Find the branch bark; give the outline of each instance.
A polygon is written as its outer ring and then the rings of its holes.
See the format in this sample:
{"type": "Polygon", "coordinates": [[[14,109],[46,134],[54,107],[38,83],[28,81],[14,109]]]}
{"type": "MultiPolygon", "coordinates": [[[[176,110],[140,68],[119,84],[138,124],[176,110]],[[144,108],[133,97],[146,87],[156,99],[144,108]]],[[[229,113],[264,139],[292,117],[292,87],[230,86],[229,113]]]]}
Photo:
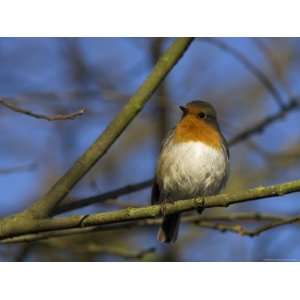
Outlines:
{"type": "MultiPolygon", "coordinates": [[[[223,233],[228,231],[242,235],[250,235],[254,236],[253,232],[262,231],[260,230],[266,231],[287,224],[299,223],[300,219],[300,215],[292,216],[265,214],[254,212],[242,212],[240,213],[235,213],[212,215],[196,215],[186,216],[182,218],[182,222],[188,224],[194,224],[205,229],[211,229],[219,231],[223,233]],[[220,221],[227,222],[268,222],[270,223],[257,227],[255,230],[251,231],[244,228],[239,224],[234,224],[234,225],[226,223],[221,224],[220,221]],[[240,234],[242,230],[244,234],[240,234]]],[[[58,237],[64,237],[72,235],[76,235],[101,231],[105,231],[126,230],[139,227],[139,228],[153,226],[161,225],[162,218],[158,218],[156,219],[147,219],[115,224],[108,226],[102,226],[100,225],[67,229],[63,229],[53,230],[29,234],[25,234],[18,236],[2,240],[1,243],[6,243],[6,244],[30,242],[38,241],[58,237]]]]}
{"type": "MultiPolygon", "coordinates": [[[[101,225],[118,224],[118,223],[138,220],[150,218],[157,218],[162,216],[162,210],[160,205],[154,205],[138,208],[129,208],[110,212],[98,213],[90,215],[80,216],[75,216],[47,219],[22,219],[21,223],[16,216],[5,219],[0,223],[0,243],[8,243],[10,238],[26,234],[43,232],[53,230],[61,230],[73,228],[80,228],[101,225]]],[[[174,213],[189,211],[199,208],[224,207],[234,204],[266,198],[279,196],[300,191],[300,180],[296,180],[289,182],[270,186],[253,188],[248,190],[230,194],[222,194],[214,196],[197,198],[185,200],[180,200],[173,203],[166,204],[164,210],[166,215],[174,213]]]]}

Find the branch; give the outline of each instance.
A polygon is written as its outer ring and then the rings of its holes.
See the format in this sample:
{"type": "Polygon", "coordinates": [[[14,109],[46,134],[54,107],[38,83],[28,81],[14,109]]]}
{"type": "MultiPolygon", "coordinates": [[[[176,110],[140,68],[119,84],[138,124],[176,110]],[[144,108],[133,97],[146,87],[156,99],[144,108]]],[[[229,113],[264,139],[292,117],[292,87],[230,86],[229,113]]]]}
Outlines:
{"type": "Polygon", "coordinates": [[[281,119],[289,112],[300,108],[300,103],[296,100],[298,99],[292,98],[287,105],[284,105],[280,111],[274,114],[267,117],[259,122],[253,126],[246,129],[237,134],[232,138],[229,140],[228,144],[231,146],[236,144],[246,139],[255,134],[261,133],[265,128],[276,121],[280,120],[281,119]]]}
{"type": "Polygon", "coordinates": [[[68,211],[81,208],[97,203],[102,202],[119,197],[119,196],[135,192],[146,188],[151,186],[153,182],[153,178],[148,180],[142,181],[142,182],[129,185],[116,189],[110,191],[102,194],[90,197],[85,198],[80,200],[73,200],[72,202],[64,204],[58,207],[54,210],[53,214],[55,215],[68,211]]]}
{"type": "Polygon", "coordinates": [[[17,236],[5,239],[3,239],[0,243],[6,244],[25,243],[38,241],[56,237],[65,237],[70,235],[74,235],[87,233],[96,232],[101,230],[101,231],[105,230],[105,227],[99,226],[90,226],[92,227],[79,228],[63,229],[53,230],[28,234],[24,234],[17,236]]]}
{"type": "Polygon", "coordinates": [[[37,119],[41,119],[49,121],[55,121],[72,120],[80,116],[85,113],[85,109],[83,108],[75,112],[67,114],[59,114],[50,116],[42,114],[38,114],[31,111],[20,108],[4,100],[7,98],[1,97],[0,100],[0,105],[4,106],[12,111],[26,115],[37,119]]]}
{"type": "MultiPolygon", "coordinates": [[[[208,215],[201,215],[201,218],[197,219],[200,221],[224,221],[228,222],[245,221],[250,222],[248,221],[254,222],[252,221],[258,222],[275,221],[286,220],[290,216],[269,214],[256,212],[231,212],[233,213],[226,214],[208,215]]],[[[192,221],[194,220],[189,220],[192,221]]]]}
{"type": "Polygon", "coordinates": [[[255,38],[250,38],[257,48],[263,55],[265,59],[270,65],[274,71],[279,81],[281,82],[282,86],[289,97],[291,96],[291,92],[287,82],[286,81],[283,75],[283,70],[284,72],[283,66],[280,64],[279,59],[280,55],[275,55],[279,53],[273,53],[276,52],[264,42],[263,38],[257,38],[259,37],[255,38]]]}
{"type": "Polygon", "coordinates": [[[12,167],[4,168],[0,168],[0,174],[8,174],[22,172],[32,171],[37,167],[37,163],[33,162],[26,165],[21,165],[12,167]]]}
{"type": "Polygon", "coordinates": [[[213,45],[225,51],[230,54],[234,57],[246,67],[263,85],[271,94],[273,98],[282,109],[284,106],[284,102],[279,91],[273,84],[269,78],[245,56],[240,52],[236,49],[230,46],[221,40],[220,39],[212,38],[200,38],[199,41],[203,41],[208,42],[213,45]]]}
{"type": "Polygon", "coordinates": [[[138,251],[133,251],[126,248],[119,247],[115,246],[105,246],[96,244],[92,244],[85,247],[88,249],[79,249],[78,253],[82,252],[85,253],[87,252],[100,254],[105,255],[109,255],[121,257],[127,259],[139,260],[143,260],[145,259],[147,255],[155,253],[156,249],[152,247],[150,248],[138,251]]]}
{"type": "Polygon", "coordinates": [[[193,223],[203,228],[207,228],[217,230],[223,232],[231,232],[236,233],[242,236],[246,236],[253,237],[257,236],[266,231],[277,228],[277,227],[289,224],[292,224],[300,221],[300,216],[294,216],[296,217],[291,217],[283,220],[277,221],[267,224],[260,226],[253,230],[249,230],[243,227],[239,224],[232,225],[228,224],[224,224],[201,221],[194,221],[193,223]]]}
{"type": "MultiPolygon", "coordinates": [[[[287,216],[268,214],[264,214],[256,212],[239,212],[237,213],[210,215],[198,215],[186,216],[182,218],[182,222],[188,224],[194,224],[202,228],[208,229],[212,229],[223,232],[228,232],[228,231],[241,234],[241,229],[244,233],[243,235],[251,231],[246,231],[239,225],[224,224],[216,223],[221,221],[230,222],[242,221],[253,222],[262,222],[271,221],[275,224],[274,228],[280,226],[281,225],[296,223],[298,221],[291,222],[290,220],[300,217],[300,216],[295,216],[291,217],[287,216]],[[276,222],[281,222],[280,224],[276,222]]],[[[58,237],[64,237],[72,235],[76,235],[101,231],[105,231],[126,230],[139,227],[151,226],[155,225],[156,226],[161,224],[162,220],[160,217],[156,219],[147,219],[115,224],[107,226],[93,226],[81,228],[76,228],[57,230],[52,230],[48,231],[22,235],[2,240],[1,242],[6,244],[30,242],[38,241],[58,237]]],[[[271,223],[258,228],[257,230],[260,230],[266,226],[270,226],[265,230],[272,229],[271,223]]]]}
{"type": "Polygon", "coordinates": [[[32,207],[28,210],[29,214],[36,218],[41,218],[49,216],[55,208],[76,184],[94,165],[107,151],[117,139],[143,107],[157,88],[184,53],[192,41],[192,38],[177,38],[175,41],[160,58],[150,74],[136,92],[99,137],[74,164],[41,199],[34,203],[32,207]]]}
{"type": "MultiPolygon", "coordinates": [[[[30,219],[22,217],[22,215],[9,217],[4,219],[0,223],[0,242],[4,243],[9,241],[9,239],[24,234],[44,232],[45,231],[87,227],[99,225],[107,225],[150,218],[157,218],[162,216],[162,209],[160,205],[154,205],[138,208],[130,208],[109,212],[105,212],[82,216],[72,216],[49,219],[30,219]]],[[[188,211],[200,208],[225,207],[234,204],[266,198],[279,196],[300,191],[300,180],[296,180],[289,182],[270,186],[253,188],[248,190],[229,194],[223,194],[207,197],[201,197],[185,200],[180,200],[173,203],[168,203],[163,207],[166,215],[188,211]]]]}
{"type": "MultiPolygon", "coordinates": [[[[126,247],[114,245],[112,246],[106,246],[93,242],[88,242],[90,243],[85,243],[84,247],[72,247],[71,251],[80,254],[85,253],[91,253],[99,255],[107,255],[120,257],[125,259],[138,260],[147,260],[147,258],[151,258],[156,251],[157,250],[153,247],[140,250],[131,250],[126,247]],[[151,255],[151,257],[148,256],[151,255]]],[[[56,251],[59,249],[65,249],[65,245],[61,245],[58,243],[52,243],[49,241],[47,242],[40,243],[40,245],[52,248],[56,251]]]]}

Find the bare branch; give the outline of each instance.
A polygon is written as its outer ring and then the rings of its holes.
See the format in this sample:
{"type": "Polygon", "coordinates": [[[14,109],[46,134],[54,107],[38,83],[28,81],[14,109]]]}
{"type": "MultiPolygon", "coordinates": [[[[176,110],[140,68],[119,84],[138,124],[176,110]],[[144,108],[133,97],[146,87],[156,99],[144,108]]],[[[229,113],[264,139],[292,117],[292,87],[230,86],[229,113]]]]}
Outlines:
{"type": "Polygon", "coordinates": [[[73,200],[72,202],[64,204],[60,206],[55,210],[54,211],[54,215],[62,213],[68,211],[81,208],[84,207],[97,203],[102,202],[119,197],[119,196],[135,192],[146,188],[151,186],[153,182],[153,178],[148,180],[142,181],[142,182],[129,185],[116,189],[110,191],[102,194],[90,197],[85,198],[80,200],[73,200]]]}
{"type": "Polygon", "coordinates": [[[84,114],[86,109],[82,108],[75,112],[67,114],[47,115],[35,113],[31,111],[20,108],[6,101],[5,102],[6,98],[2,97],[0,99],[0,105],[9,109],[12,111],[26,115],[37,119],[41,119],[49,121],[57,121],[72,120],[84,114]]]}
{"type": "Polygon", "coordinates": [[[229,140],[229,145],[234,145],[246,139],[255,134],[261,133],[264,129],[276,121],[277,121],[285,117],[288,112],[295,110],[300,108],[300,103],[294,98],[290,100],[288,104],[283,107],[280,111],[274,114],[267,117],[256,124],[242,131],[229,140]]]}
{"type": "Polygon", "coordinates": [[[147,255],[155,253],[156,249],[152,247],[150,248],[139,251],[133,251],[122,247],[110,246],[105,246],[96,244],[92,244],[87,246],[87,249],[82,249],[78,248],[79,252],[88,252],[100,254],[109,255],[120,257],[133,260],[144,260],[147,255]]]}
{"type": "Polygon", "coordinates": [[[203,41],[208,42],[213,45],[232,55],[234,57],[246,67],[263,85],[271,94],[278,105],[282,108],[284,107],[284,102],[282,97],[279,91],[273,84],[271,80],[257,67],[245,56],[239,51],[236,49],[228,45],[228,44],[221,40],[216,38],[199,38],[198,41],[203,41]]]}
{"type": "MultiPolygon", "coordinates": [[[[240,234],[241,227],[245,233],[245,230],[240,224],[229,224],[233,222],[273,222],[272,224],[279,222],[283,225],[291,219],[298,218],[298,216],[289,217],[291,216],[276,215],[254,212],[238,212],[236,213],[231,213],[212,215],[206,215],[206,214],[186,216],[182,218],[182,222],[188,224],[193,224],[206,229],[214,229],[223,232],[228,232],[228,231],[240,234]],[[224,224],[220,224],[220,221],[230,223],[224,224]]],[[[147,219],[102,226],[93,226],[81,228],[76,228],[57,230],[53,230],[29,234],[25,234],[18,236],[2,240],[1,242],[10,244],[13,243],[20,243],[38,241],[58,237],[65,237],[71,235],[77,235],[101,231],[106,231],[127,230],[139,227],[139,228],[160,225],[162,220],[160,217],[156,219],[147,219]]],[[[296,223],[297,221],[291,223],[296,223]]],[[[279,227],[280,225],[275,226],[279,227]]]]}
{"type": "Polygon", "coordinates": [[[296,217],[291,217],[283,220],[277,221],[260,226],[253,230],[250,230],[243,227],[239,224],[234,225],[217,223],[201,221],[194,221],[193,223],[203,228],[205,228],[217,230],[223,232],[231,232],[236,233],[242,236],[246,236],[253,237],[257,236],[266,231],[277,228],[277,227],[289,224],[292,224],[300,221],[300,216],[294,216],[296,217]]]}
{"type": "MultiPolygon", "coordinates": [[[[162,216],[162,212],[160,204],[138,208],[130,208],[109,212],[105,212],[82,216],[72,216],[49,219],[29,219],[28,216],[17,215],[3,219],[0,223],[0,242],[4,243],[9,241],[9,239],[23,234],[34,233],[53,230],[88,227],[99,225],[107,225],[150,218],[157,218],[162,216]]],[[[199,208],[224,207],[234,204],[266,198],[274,197],[278,197],[283,195],[300,191],[300,180],[296,180],[290,182],[269,186],[255,188],[230,194],[223,194],[207,197],[200,197],[192,199],[180,200],[173,203],[165,204],[164,211],[166,215],[174,213],[189,211],[199,208]]]]}
{"type": "Polygon", "coordinates": [[[203,222],[201,221],[218,222],[222,221],[225,222],[259,222],[278,221],[285,220],[289,218],[290,218],[290,216],[282,215],[271,214],[255,212],[233,212],[224,214],[220,213],[211,215],[202,214],[197,218],[192,217],[194,216],[188,216],[190,217],[182,218],[187,222],[192,222],[196,221],[203,222]]]}
{"type": "MultiPolygon", "coordinates": [[[[86,243],[84,247],[72,247],[71,251],[79,254],[84,253],[90,253],[100,255],[107,255],[114,256],[126,259],[135,260],[147,260],[147,256],[153,254],[157,251],[154,247],[148,248],[141,250],[132,250],[120,245],[112,246],[106,246],[92,241],[87,243],[86,243]]],[[[61,245],[58,243],[47,241],[40,243],[40,245],[53,248],[57,251],[60,248],[64,249],[66,245],[61,245]]]]}
{"type": "Polygon", "coordinates": [[[283,69],[280,63],[279,62],[279,57],[271,50],[274,50],[269,47],[268,46],[263,39],[264,38],[256,38],[252,37],[254,38],[250,38],[257,48],[263,55],[265,59],[271,66],[275,73],[275,74],[280,82],[281,82],[282,86],[289,97],[291,97],[291,92],[285,79],[283,75],[283,69]]]}
{"type": "Polygon", "coordinates": [[[98,226],[93,226],[89,227],[81,228],[76,228],[57,230],[52,230],[48,231],[29,234],[25,234],[11,238],[3,239],[2,243],[4,244],[8,244],[33,242],[47,239],[57,237],[65,237],[70,235],[74,235],[88,233],[100,231],[104,231],[106,227],[98,226]]]}
{"type": "Polygon", "coordinates": [[[37,163],[33,162],[32,163],[11,167],[4,168],[0,168],[0,174],[8,174],[22,172],[32,171],[37,167],[37,163]]]}

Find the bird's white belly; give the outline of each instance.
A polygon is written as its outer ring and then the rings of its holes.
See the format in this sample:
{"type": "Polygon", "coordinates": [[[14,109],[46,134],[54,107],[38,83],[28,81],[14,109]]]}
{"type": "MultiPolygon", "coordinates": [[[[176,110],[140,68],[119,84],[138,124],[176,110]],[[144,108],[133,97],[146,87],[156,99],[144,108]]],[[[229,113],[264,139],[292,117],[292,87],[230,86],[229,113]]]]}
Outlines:
{"type": "Polygon", "coordinates": [[[159,167],[158,171],[160,175],[160,185],[163,193],[163,197],[167,197],[169,200],[174,201],[180,199],[185,199],[198,196],[212,195],[218,193],[223,187],[227,179],[228,167],[228,158],[225,151],[215,149],[207,145],[200,142],[185,142],[187,143],[170,144],[166,146],[161,154],[159,167]]]}

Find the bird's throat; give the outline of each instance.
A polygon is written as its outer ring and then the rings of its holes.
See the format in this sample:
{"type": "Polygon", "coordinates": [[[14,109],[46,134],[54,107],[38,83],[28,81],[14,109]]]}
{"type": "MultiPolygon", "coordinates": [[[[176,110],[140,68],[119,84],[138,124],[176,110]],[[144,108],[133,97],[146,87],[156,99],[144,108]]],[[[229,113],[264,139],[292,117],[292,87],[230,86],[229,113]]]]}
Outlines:
{"type": "Polygon", "coordinates": [[[177,125],[175,131],[175,136],[174,143],[180,143],[194,141],[198,141],[203,143],[216,149],[220,149],[222,141],[221,136],[217,127],[216,126],[198,118],[194,115],[186,115],[177,125]]]}

